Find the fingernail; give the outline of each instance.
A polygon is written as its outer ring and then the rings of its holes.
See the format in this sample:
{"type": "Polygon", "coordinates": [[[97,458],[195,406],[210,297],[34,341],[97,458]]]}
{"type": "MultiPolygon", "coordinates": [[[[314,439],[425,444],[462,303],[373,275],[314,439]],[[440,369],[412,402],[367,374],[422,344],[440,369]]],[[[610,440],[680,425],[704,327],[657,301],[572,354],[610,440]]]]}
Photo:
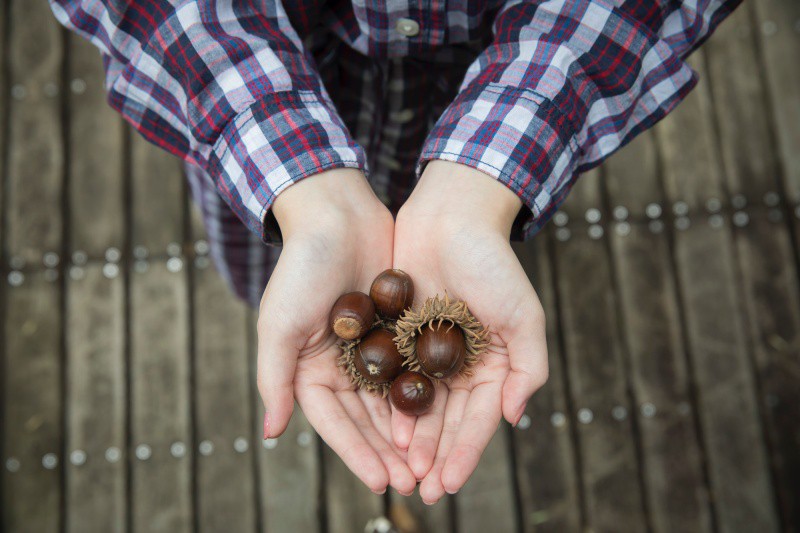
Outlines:
{"type": "Polygon", "coordinates": [[[385,488],[380,491],[376,491],[374,490],[372,491],[374,494],[381,495],[385,494],[386,490],[386,488],[385,488]]]}
{"type": "Polygon", "coordinates": [[[438,501],[439,500],[432,501],[428,501],[423,499],[423,503],[428,506],[436,504],[438,501]]]}
{"type": "Polygon", "coordinates": [[[264,440],[268,439],[269,437],[269,431],[270,427],[268,413],[265,413],[264,417],[263,428],[263,436],[264,440]]]}

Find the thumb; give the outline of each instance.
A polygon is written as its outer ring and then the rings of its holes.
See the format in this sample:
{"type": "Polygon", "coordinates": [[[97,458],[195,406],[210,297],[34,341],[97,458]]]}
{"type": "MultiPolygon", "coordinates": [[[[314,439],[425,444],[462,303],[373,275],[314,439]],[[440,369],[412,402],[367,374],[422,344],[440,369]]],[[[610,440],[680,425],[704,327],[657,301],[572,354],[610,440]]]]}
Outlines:
{"type": "Polygon", "coordinates": [[[258,364],[257,375],[258,389],[266,410],[264,422],[264,438],[276,438],[284,432],[292,415],[294,404],[293,383],[297,361],[298,350],[292,346],[285,335],[281,335],[277,330],[268,331],[259,323],[258,334],[258,364]]]}
{"type": "Polygon", "coordinates": [[[535,309],[531,313],[524,313],[525,317],[512,338],[508,342],[510,370],[503,386],[502,410],[505,418],[509,423],[515,426],[519,421],[531,396],[546,383],[548,376],[548,363],[545,333],[544,316],[540,307],[534,305],[535,309]]]}

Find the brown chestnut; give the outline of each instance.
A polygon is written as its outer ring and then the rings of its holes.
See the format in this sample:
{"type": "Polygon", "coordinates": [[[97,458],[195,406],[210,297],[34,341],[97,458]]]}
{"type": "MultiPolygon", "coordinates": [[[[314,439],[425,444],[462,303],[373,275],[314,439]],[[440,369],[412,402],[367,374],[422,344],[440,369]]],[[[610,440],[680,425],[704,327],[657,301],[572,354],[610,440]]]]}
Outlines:
{"type": "Polygon", "coordinates": [[[374,302],[380,315],[386,318],[397,319],[404,310],[412,305],[414,294],[414,289],[412,280],[406,273],[398,269],[388,269],[378,275],[372,284],[370,291],[370,297],[374,302]]]}
{"type": "Polygon", "coordinates": [[[402,372],[402,358],[393,340],[394,334],[387,330],[380,328],[376,328],[368,333],[358,344],[353,362],[356,369],[364,380],[377,384],[390,382],[402,372]]]}
{"type": "Polygon", "coordinates": [[[458,373],[464,364],[467,353],[464,333],[460,327],[450,322],[441,321],[437,323],[431,323],[429,327],[423,327],[417,338],[416,345],[417,358],[421,369],[424,373],[438,379],[445,379],[458,373]]]}
{"type": "Polygon", "coordinates": [[[435,394],[434,386],[431,380],[423,374],[411,371],[407,371],[395,379],[390,388],[389,396],[391,402],[394,407],[403,413],[412,416],[418,416],[425,413],[432,405],[434,400],[435,394]]]}
{"type": "Polygon", "coordinates": [[[360,338],[371,328],[375,317],[375,305],[371,298],[364,293],[355,291],[340,296],[333,307],[330,319],[331,327],[337,336],[346,340],[352,340],[360,338]]]}

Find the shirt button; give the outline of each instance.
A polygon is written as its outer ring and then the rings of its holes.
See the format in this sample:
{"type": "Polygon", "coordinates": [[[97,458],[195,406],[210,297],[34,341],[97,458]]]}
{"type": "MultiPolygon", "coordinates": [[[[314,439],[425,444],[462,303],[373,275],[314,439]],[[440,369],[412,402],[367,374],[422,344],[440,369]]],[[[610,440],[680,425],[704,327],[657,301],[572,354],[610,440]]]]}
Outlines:
{"type": "Polygon", "coordinates": [[[411,19],[405,18],[398,18],[396,25],[396,29],[398,33],[406,37],[413,37],[419,34],[420,28],[419,24],[415,21],[411,19]]]}

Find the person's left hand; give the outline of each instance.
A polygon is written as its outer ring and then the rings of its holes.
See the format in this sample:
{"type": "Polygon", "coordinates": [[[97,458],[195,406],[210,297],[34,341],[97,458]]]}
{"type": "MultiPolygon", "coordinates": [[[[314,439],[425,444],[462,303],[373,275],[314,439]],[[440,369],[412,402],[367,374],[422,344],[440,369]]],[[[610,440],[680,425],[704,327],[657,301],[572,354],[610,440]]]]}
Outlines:
{"type": "Polygon", "coordinates": [[[518,422],[531,395],[545,383],[548,373],[543,310],[533,288],[508,242],[511,225],[521,205],[519,198],[505,186],[480,171],[459,164],[436,160],[429,162],[411,197],[402,208],[396,219],[393,266],[407,272],[415,283],[415,308],[427,298],[446,291],[450,297],[465,301],[471,311],[490,331],[490,345],[474,368],[474,375],[468,379],[458,377],[438,383],[433,408],[421,417],[410,417],[392,409],[392,438],[400,449],[408,449],[408,464],[420,483],[420,495],[428,505],[438,501],[444,494],[457,492],[476,468],[481,455],[497,429],[502,416],[514,426],[518,422]]]}

